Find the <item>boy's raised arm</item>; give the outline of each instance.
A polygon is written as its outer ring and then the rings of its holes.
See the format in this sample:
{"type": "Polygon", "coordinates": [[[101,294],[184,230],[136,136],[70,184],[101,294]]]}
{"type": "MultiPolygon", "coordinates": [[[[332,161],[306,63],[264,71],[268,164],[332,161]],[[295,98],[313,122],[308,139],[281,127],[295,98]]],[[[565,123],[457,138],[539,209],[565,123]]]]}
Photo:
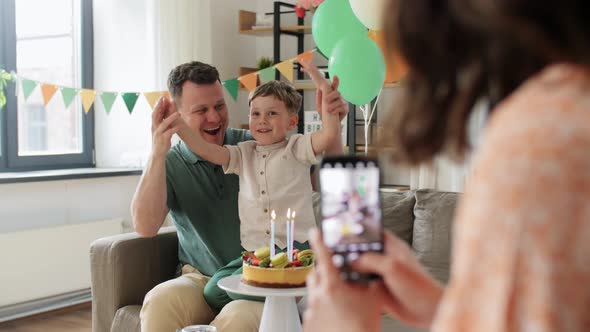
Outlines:
{"type": "Polygon", "coordinates": [[[185,143],[190,149],[192,151],[200,157],[212,163],[223,166],[225,168],[229,165],[230,153],[228,149],[222,146],[208,142],[198,133],[194,132],[181,117],[176,121],[181,121],[179,128],[178,134],[185,143]]]}
{"type": "Polygon", "coordinates": [[[339,109],[343,107],[341,96],[337,89],[339,84],[339,78],[334,76],[334,81],[332,85],[323,75],[313,63],[303,60],[301,64],[306,72],[307,72],[318,89],[321,90],[322,99],[321,103],[322,129],[311,134],[311,139],[313,151],[317,155],[322,153],[334,145],[334,141],[339,139],[340,135],[340,128],[339,109]]]}

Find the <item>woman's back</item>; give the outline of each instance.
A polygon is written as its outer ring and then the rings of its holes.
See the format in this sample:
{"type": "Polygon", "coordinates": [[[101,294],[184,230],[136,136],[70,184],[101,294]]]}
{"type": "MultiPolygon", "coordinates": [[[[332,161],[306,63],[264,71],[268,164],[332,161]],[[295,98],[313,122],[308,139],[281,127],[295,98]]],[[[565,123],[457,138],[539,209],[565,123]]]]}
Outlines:
{"type": "Polygon", "coordinates": [[[438,331],[590,331],[590,71],[579,66],[561,64],[550,66],[526,82],[499,105],[490,118],[481,146],[474,159],[473,172],[457,215],[454,241],[451,280],[440,307],[433,328],[438,331]]]}

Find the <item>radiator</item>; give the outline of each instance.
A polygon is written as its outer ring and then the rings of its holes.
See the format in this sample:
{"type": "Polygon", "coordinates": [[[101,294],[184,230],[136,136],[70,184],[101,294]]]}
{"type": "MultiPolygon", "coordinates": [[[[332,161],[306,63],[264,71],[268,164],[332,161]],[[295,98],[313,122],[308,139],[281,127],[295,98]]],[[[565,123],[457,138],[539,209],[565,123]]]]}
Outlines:
{"type": "Polygon", "coordinates": [[[26,311],[44,311],[40,304],[45,307],[51,306],[52,298],[63,300],[69,294],[75,294],[78,298],[84,293],[90,294],[90,270],[89,247],[94,240],[105,236],[123,233],[123,218],[116,219],[15,232],[0,234],[0,321],[7,318],[7,313],[15,314],[26,311]]]}

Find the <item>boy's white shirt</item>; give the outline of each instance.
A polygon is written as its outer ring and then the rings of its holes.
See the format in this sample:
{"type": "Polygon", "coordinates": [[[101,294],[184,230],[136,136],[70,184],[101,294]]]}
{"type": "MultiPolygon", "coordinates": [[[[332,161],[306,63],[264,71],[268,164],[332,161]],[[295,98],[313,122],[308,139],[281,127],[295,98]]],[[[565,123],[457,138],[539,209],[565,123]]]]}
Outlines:
{"type": "Polygon", "coordinates": [[[304,242],[308,240],[307,233],[309,229],[316,226],[311,197],[312,190],[310,178],[310,166],[317,161],[312,147],[310,135],[296,134],[281,142],[270,145],[261,145],[256,141],[248,141],[225,146],[230,152],[230,159],[228,165],[224,170],[226,174],[239,174],[239,211],[241,244],[244,249],[252,251],[270,244],[270,229],[271,211],[274,210],[277,216],[275,223],[275,244],[282,248],[286,248],[286,217],[288,209],[296,212],[295,223],[295,234],[294,239],[299,242],[304,242]]]}

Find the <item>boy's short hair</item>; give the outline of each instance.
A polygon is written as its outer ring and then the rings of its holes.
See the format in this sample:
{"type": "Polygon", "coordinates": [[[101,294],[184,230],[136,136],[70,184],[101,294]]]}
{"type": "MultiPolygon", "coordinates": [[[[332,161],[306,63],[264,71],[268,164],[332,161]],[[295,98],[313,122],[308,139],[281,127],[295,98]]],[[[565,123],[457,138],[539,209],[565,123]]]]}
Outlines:
{"type": "Polygon", "coordinates": [[[297,91],[293,85],[287,82],[273,80],[265,83],[259,86],[249,94],[249,107],[254,99],[258,97],[273,96],[284,103],[289,113],[297,114],[302,104],[302,95],[297,91]]]}

